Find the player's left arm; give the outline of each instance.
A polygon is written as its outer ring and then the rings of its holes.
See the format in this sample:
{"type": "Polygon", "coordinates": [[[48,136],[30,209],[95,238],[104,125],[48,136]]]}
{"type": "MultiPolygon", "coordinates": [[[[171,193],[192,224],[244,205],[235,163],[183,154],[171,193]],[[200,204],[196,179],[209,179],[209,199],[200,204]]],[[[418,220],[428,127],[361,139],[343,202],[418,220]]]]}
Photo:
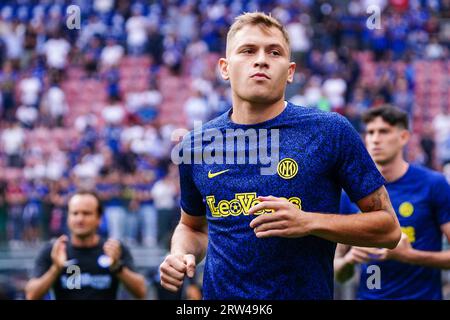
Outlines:
{"type": "Polygon", "coordinates": [[[106,255],[107,255],[112,259],[112,263],[109,269],[113,270],[117,268],[118,264],[123,263],[125,265],[121,268],[120,272],[116,273],[117,277],[123,284],[128,291],[135,297],[139,299],[144,299],[147,294],[147,289],[145,277],[140,274],[132,270],[132,268],[128,266],[132,263],[132,258],[130,253],[126,250],[122,250],[122,247],[119,241],[114,239],[109,239],[105,243],[103,248],[106,255]]]}
{"type": "MultiPolygon", "coordinates": [[[[386,250],[386,252],[379,257],[380,260],[391,259],[411,264],[442,269],[450,269],[450,250],[438,251],[430,251],[418,250],[412,246],[406,234],[402,234],[402,238],[396,248],[392,250],[386,250]]],[[[433,210],[433,216],[429,219],[434,219],[440,227],[442,234],[444,234],[450,243],[450,186],[443,175],[439,174],[433,174],[434,178],[430,183],[429,203],[433,210]]]]}
{"type": "MultiPolygon", "coordinates": [[[[418,265],[443,269],[450,269],[450,250],[438,251],[423,251],[412,247],[406,235],[404,235],[398,246],[393,250],[388,250],[385,259],[394,259],[403,262],[418,265]]],[[[431,185],[430,202],[431,206],[433,207],[434,217],[440,225],[440,229],[450,243],[450,186],[442,175],[438,175],[431,185]]]]}
{"type": "Polygon", "coordinates": [[[393,249],[397,246],[401,236],[400,226],[384,185],[372,193],[362,199],[357,203],[363,214],[353,214],[347,215],[305,212],[284,199],[271,196],[258,198],[261,202],[250,209],[248,213],[253,214],[263,209],[274,209],[273,214],[263,214],[252,220],[250,224],[258,238],[270,237],[275,236],[293,238],[311,235],[320,237],[334,242],[363,247],[381,247],[393,249]]]}
{"type": "Polygon", "coordinates": [[[123,269],[117,276],[122,283],[123,283],[125,287],[135,298],[140,299],[145,299],[147,294],[146,280],[145,280],[144,276],[138,273],[133,271],[127,267],[124,267],[123,269]]]}
{"type": "MultiPolygon", "coordinates": [[[[442,269],[450,269],[450,250],[438,251],[424,251],[413,248],[410,243],[408,239],[407,235],[403,234],[401,240],[396,248],[392,250],[388,250],[386,255],[382,260],[391,259],[406,263],[417,265],[442,269]]],[[[444,233],[450,244],[450,222],[449,222],[442,225],[441,226],[442,233],[444,233]]]]}

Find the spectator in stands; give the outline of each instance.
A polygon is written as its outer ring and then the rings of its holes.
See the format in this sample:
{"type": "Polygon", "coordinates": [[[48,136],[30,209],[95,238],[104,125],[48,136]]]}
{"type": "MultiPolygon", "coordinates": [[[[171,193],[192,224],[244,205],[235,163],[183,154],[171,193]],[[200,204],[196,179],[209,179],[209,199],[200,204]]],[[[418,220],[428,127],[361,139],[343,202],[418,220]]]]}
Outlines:
{"type": "Polygon", "coordinates": [[[34,180],[24,185],[24,192],[27,200],[23,209],[23,220],[24,228],[23,232],[24,236],[24,241],[29,244],[34,245],[38,244],[39,236],[39,222],[42,214],[41,209],[41,205],[40,194],[38,194],[36,187],[35,189],[34,180]]]}
{"type": "Polygon", "coordinates": [[[186,102],[184,106],[184,110],[188,120],[188,127],[193,128],[195,120],[200,122],[205,123],[209,117],[209,111],[210,111],[208,107],[207,102],[202,94],[198,89],[194,89],[190,98],[186,102]]]}
{"type": "Polygon", "coordinates": [[[14,117],[15,98],[14,93],[15,83],[17,79],[17,73],[14,71],[12,61],[8,60],[2,65],[2,71],[0,75],[0,85],[2,97],[1,101],[3,105],[2,108],[2,117],[7,120],[12,121],[14,117]]]}
{"type": "Polygon", "coordinates": [[[436,151],[438,160],[441,164],[445,164],[450,162],[450,114],[447,108],[443,107],[438,115],[434,119],[432,124],[435,132],[436,146],[436,151]]]}
{"type": "Polygon", "coordinates": [[[23,52],[23,44],[25,29],[25,25],[15,18],[14,18],[7,23],[4,26],[6,30],[2,33],[2,38],[6,45],[7,53],[7,58],[10,59],[16,63],[19,61],[23,52]]]}
{"type": "Polygon", "coordinates": [[[424,130],[422,136],[420,140],[420,145],[426,157],[424,165],[431,169],[433,168],[433,166],[435,159],[434,160],[435,143],[433,137],[434,132],[433,131],[432,126],[431,124],[427,124],[424,126],[424,130]]]}
{"type": "Polygon", "coordinates": [[[207,44],[204,40],[195,35],[190,43],[186,46],[186,53],[185,60],[187,65],[190,65],[190,69],[189,73],[192,77],[196,78],[201,77],[205,70],[208,66],[204,62],[207,58],[209,51],[207,44]]]}
{"type": "Polygon", "coordinates": [[[102,49],[100,59],[101,64],[103,69],[108,69],[112,67],[117,67],[120,61],[124,54],[124,48],[119,44],[117,42],[114,38],[110,37],[106,39],[106,46],[102,49]]]}
{"type": "Polygon", "coordinates": [[[107,125],[115,126],[119,126],[122,125],[126,115],[125,111],[123,107],[119,98],[120,97],[110,97],[109,102],[109,104],[104,107],[102,111],[102,116],[107,125]]]}
{"type": "Polygon", "coordinates": [[[63,190],[59,182],[51,182],[49,192],[48,198],[49,228],[49,237],[58,237],[62,235],[64,230],[63,224],[65,212],[65,198],[66,190],[63,190]]]}
{"type": "Polygon", "coordinates": [[[310,50],[311,44],[310,38],[312,30],[309,24],[309,17],[306,13],[301,15],[295,16],[292,17],[290,22],[286,25],[286,29],[289,35],[289,38],[292,39],[291,44],[292,56],[292,60],[298,64],[304,64],[305,60],[305,54],[310,50]]]}
{"type": "Polygon", "coordinates": [[[138,197],[137,188],[137,174],[136,173],[132,174],[126,174],[122,175],[123,189],[123,204],[126,212],[125,217],[124,236],[124,240],[128,245],[133,246],[137,245],[139,239],[141,227],[141,222],[139,218],[140,202],[138,197]]]}
{"type": "Polygon", "coordinates": [[[176,203],[175,201],[178,190],[178,184],[176,178],[176,171],[174,170],[175,166],[170,166],[169,173],[162,179],[155,183],[151,191],[151,194],[154,200],[154,205],[158,213],[158,241],[163,247],[168,248],[171,235],[176,224],[176,203]]]}
{"type": "Polygon", "coordinates": [[[105,218],[107,223],[108,237],[120,240],[124,239],[126,212],[124,206],[124,202],[121,185],[121,174],[115,167],[110,171],[104,171],[99,174],[103,175],[98,180],[96,187],[97,192],[105,207],[105,218]]]}
{"type": "Polygon", "coordinates": [[[54,73],[56,78],[59,79],[66,67],[67,61],[71,46],[70,46],[69,42],[65,39],[60,31],[58,31],[53,34],[53,36],[46,41],[43,48],[46,58],[46,63],[49,68],[49,72],[54,73]]]}
{"type": "Polygon", "coordinates": [[[137,190],[136,190],[139,201],[140,202],[139,215],[142,227],[142,244],[149,247],[153,247],[157,245],[158,227],[158,213],[155,207],[154,203],[155,201],[151,192],[156,178],[153,172],[151,170],[145,174],[141,174],[137,175],[138,182],[136,186],[137,190]]]}
{"type": "Polygon", "coordinates": [[[127,20],[125,28],[127,32],[127,45],[128,53],[134,55],[140,55],[144,52],[147,41],[147,32],[148,22],[146,18],[142,14],[142,9],[138,6],[134,6],[132,10],[132,16],[127,20]]]}
{"type": "Polygon", "coordinates": [[[148,34],[148,40],[147,49],[150,55],[153,59],[154,65],[158,66],[162,64],[162,58],[164,51],[164,44],[163,46],[164,37],[160,31],[160,29],[158,25],[154,23],[149,25],[148,34]]]}
{"type": "Polygon", "coordinates": [[[102,44],[101,40],[99,36],[92,36],[89,40],[87,45],[82,49],[83,55],[83,59],[84,67],[86,71],[87,78],[97,77],[98,76],[97,72],[98,66],[100,60],[102,49],[102,44]]]}
{"type": "Polygon", "coordinates": [[[15,177],[8,181],[8,184],[6,188],[6,197],[8,216],[7,223],[8,227],[8,239],[10,240],[10,244],[13,249],[19,248],[23,243],[23,232],[24,228],[23,213],[23,209],[26,202],[26,195],[24,189],[24,183],[19,178],[15,177]]]}
{"type": "Polygon", "coordinates": [[[30,129],[32,129],[35,125],[38,120],[39,114],[38,110],[34,107],[27,105],[21,105],[18,109],[17,107],[16,115],[16,119],[19,121],[23,128],[30,129]]]}
{"type": "Polygon", "coordinates": [[[431,60],[444,58],[445,50],[449,51],[448,50],[448,48],[446,49],[440,44],[437,37],[433,36],[428,44],[425,49],[425,57],[431,60]]]}
{"type": "Polygon", "coordinates": [[[395,83],[395,87],[393,91],[393,95],[392,97],[393,103],[401,109],[405,111],[410,115],[412,115],[414,99],[413,93],[409,90],[407,80],[404,78],[398,78],[396,82],[395,83]]]}
{"type": "Polygon", "coordinates": [[[36,76],[26,75],[26,77],[21,80],[18,85],[20,90],[20,102],[25,105],[30,107],[39,108],[40,97],[42,86],[40,80],[36,76]]]}
{"type": "Polygon", "coordinates": [[[20,168],[23,164],[22,154],[24,150],[25,142],[25,131],[20,127],[18,123],[9,123],[6,129],[4,129],[1,135],[1,141],[0,141],[2,148],[6,154],[7,158],[7,167],[13,167],[20,168]]]}
{"type": "Polygon", "coordinates": [[[343,78],[337,73],[339,72],[334,72],[329,78],[324,81],[322,86],[323,92],[326,97],[329,101],[331,105],[331,110],[336,112],[343,113],[346,101],[345,102],[345,98],[347,87],[347,85],[343,78]]]}
{"type": "MultiPolygon", "coordinates": [[[[5,243],[7,239],[7,210],[6,191],[6,184],[2,177],[1,179],[0,177],[0,243],[5,243]]],[[[0,174],[2,173],[0,170],[0,174]]]]}
{"type": "Polygon", "coordinates": [[[69,108],[67,104],[66,97],[64,92],[57,84],[53,84],[46,93],[45,98],[45,103],[43,108],[43,112],[49,117],[50,121],[50,126],[52,127],[56,126],[61,128],[63,125],[64,116],[68,113],[69,108]]]}

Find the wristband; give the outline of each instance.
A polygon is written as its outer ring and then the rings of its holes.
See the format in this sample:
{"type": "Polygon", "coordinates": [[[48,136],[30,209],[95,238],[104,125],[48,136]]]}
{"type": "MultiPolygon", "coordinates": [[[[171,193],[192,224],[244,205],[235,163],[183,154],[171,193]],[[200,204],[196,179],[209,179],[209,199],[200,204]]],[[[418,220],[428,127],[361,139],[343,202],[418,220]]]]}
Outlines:
{"type": "Polygon", "coordinates": [[[117,265],[118,266],[116,266],[112,269],[110,269],[110,272],[115,275],[120,273],[123,269],[124,267],[124,265],[120,260],[117,265]]]}

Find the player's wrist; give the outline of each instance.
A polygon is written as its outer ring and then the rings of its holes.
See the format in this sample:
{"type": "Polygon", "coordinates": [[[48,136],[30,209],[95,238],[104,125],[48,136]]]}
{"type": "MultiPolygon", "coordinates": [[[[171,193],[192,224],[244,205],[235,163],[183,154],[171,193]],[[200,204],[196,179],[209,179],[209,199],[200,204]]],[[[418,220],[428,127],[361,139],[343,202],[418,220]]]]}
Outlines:
{"type": "Polygon", "coordinates": [[[183,251],[179,250],[174,250],[174,249],[170,251],[169,255],[172,256],[181,258],[185,255],[188,254],[183,251]]]}
{"type": "Polygon", "coordinates": [[[306,233],[308,235],[317,235],[320,229],[320,219],[321,217],[316,213],[302,211],[303,217],[303,223],[305,227],[306,233]]]}
{"type": "Polygon", "coordinates": [[[110,272],[114,274],[119,274],[123,271],[124,265],[122,261],[119,261],[110,266],[110,272]]]}
{"type": "Polygon", "coordinates": [[[58,274],[62,272],[62,269],[65,267],[62,265],[58,264],[54,262],[54,264],[53,262],[50,268],[50,270],[58,274]]]}
{"type": "Polygon", "coordinates": [[[399,251],[396,255],[396,260],[400,261],[398,262],[410,263],[414,263],[416,259],[414,259],[418,256],[414,253],[418,252],[414,249],[413,248],[409,249],[405,249],[401,251],[399,251]]]}
{"type": "Polygon", "coordinates": [[[350,252],[350,251],[344,255],[343,260],[345,265],[352,265],[352,267],[355,263],[354,259],[353,261],[353,256],[350,252]]]}
{"type": "Polygon", "coordinates": [[[182,258],[186,255],[187,255],[191,254],[195,256],[194,254],[190,252],[185,252],[187,251],[183,248],[178,248],[174,246],[171,250],[170,253],[170,255],[175,256],[181,258],[182,258]]]}

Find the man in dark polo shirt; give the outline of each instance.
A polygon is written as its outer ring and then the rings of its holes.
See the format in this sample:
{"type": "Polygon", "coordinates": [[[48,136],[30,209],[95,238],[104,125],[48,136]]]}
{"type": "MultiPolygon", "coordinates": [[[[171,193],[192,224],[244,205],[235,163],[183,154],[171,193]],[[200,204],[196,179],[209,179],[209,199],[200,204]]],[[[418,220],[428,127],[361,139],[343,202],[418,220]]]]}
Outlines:
{"type": "Polygon", "coordinates": [[[79,191],[70,198],[68,205],[68,227],[70,231],[70,237],[64,235],[48,245],[39,253],[33,273],[33,277],[26,286],[25,290],[27,299],[41,299],[49,290],[53,288],[55,299],[109,300],[116,299],[119,282],[123,283],[125,287],[134,297],[142,299],[146,297],[146,287],[145,278],[134,271],[132,256],[127,248],[115,239],[104,240],[96,233],[101,221],[102,209],[101,203],[95,193],[83,191],[79,191]]]}

